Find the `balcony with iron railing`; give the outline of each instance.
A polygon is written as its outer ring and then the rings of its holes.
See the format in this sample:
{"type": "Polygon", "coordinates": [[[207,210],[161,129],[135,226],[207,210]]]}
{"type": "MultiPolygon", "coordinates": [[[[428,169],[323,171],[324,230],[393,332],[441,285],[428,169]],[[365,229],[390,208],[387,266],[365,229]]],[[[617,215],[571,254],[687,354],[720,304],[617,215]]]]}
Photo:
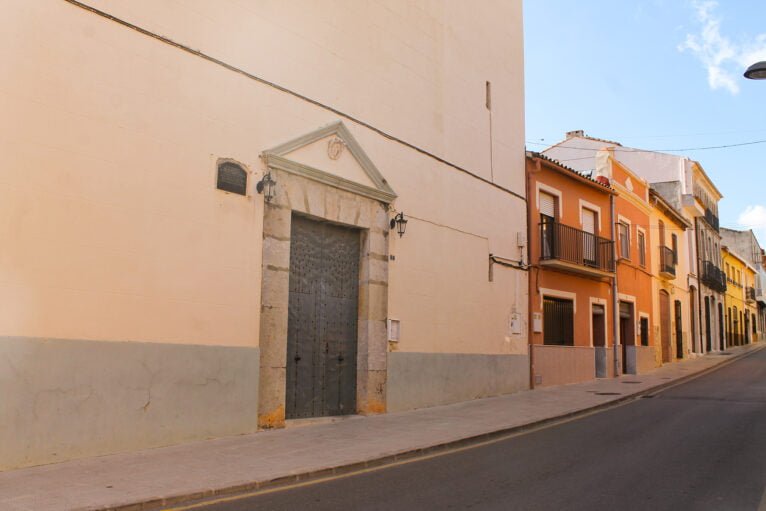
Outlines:
{"type": "Polygon", "coordinates": [[[675,252],[671,249],[662,245],[660,248],[660,255],[659,259],[660,265],[659,272],[660,276],[669,279],[675,279],[676,275],[676,270],[677,258],[675,252]]]}
{"type": "Polygon", "coordinates": [[[726,291],[726,276],[723,270],[719,269],[712,261],[702,261],[701,282],[714,290],[722,293],[726,291]]]}
{"type": "Polygon", "coordinates": [[[557,222],[539,223],[540,235],[540,265],[591,276],[604,277],[610,277],[614,270],[613,241],[557,222]]]}
{"type": "Polygon", "coordinates": [[[717,231],[719,231],[719,221],[718,217],[710,208],[706,208],[704,217],[706,221],[711,227],[717,231]]]}
{"type": "Polygon", "coordinates": [[[756,298],[756,291],[754,287],[749,286],[745,288],[746,294],[746,300],[749,302],[755,302],[756,298]]]}

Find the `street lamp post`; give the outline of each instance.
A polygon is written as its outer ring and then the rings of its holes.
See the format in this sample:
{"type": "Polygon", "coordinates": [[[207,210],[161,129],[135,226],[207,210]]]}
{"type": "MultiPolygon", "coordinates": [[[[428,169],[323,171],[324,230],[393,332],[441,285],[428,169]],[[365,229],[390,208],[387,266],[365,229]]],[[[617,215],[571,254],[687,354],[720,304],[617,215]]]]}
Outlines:
{"type": "Polygon", "coordinates": [[[745,78],[759,80],[766,79],[766,61],[760,61],[748,67],[744,74],[745,78]]]}

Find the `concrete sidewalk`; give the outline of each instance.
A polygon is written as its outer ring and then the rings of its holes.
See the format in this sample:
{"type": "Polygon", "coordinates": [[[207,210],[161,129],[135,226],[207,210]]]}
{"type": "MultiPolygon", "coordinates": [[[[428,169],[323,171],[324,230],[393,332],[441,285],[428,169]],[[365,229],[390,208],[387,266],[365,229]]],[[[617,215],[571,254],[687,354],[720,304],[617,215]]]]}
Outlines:
{"type": "Polygon", "coordinates": [[[104,509],[152,509],[185,501],[358,469],[500,435],[601,408],[666,387],[763,348],[766,343],[730,349],[725,354],[714,354],[664,366],[650,373],[549,388],[413,411],[366,417],[353,417],[331,423],[316,424],[149,450],[85,459],[0,473],[0,509],[7,511],[87,510],[104,509]]]}

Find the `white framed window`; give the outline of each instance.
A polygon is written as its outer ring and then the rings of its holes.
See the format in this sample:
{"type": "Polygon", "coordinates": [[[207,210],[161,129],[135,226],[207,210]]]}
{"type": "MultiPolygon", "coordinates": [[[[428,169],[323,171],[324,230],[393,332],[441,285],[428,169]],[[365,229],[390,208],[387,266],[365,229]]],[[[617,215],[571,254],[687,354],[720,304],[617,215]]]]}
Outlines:
{"type": "Polygon", "coordinates": [[[630,247],[631,243],[630,236],[630,226],[627,222],[619,221],[618,226],[619,257],[629,260],[631,259],[630,254],[630,247]]]}

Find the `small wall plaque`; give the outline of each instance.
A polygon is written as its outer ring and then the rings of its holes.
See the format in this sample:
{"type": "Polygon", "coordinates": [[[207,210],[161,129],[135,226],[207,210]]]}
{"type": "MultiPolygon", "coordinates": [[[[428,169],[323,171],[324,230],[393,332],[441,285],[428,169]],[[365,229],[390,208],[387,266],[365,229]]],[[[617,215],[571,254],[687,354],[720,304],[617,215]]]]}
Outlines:
{"type": "Polygon", "coordinates": [[[247,171],[235,162],[225,161],[218,164],[217,175],[217,188],[221,190],[241,195],[247,195],[247,171]]]}

